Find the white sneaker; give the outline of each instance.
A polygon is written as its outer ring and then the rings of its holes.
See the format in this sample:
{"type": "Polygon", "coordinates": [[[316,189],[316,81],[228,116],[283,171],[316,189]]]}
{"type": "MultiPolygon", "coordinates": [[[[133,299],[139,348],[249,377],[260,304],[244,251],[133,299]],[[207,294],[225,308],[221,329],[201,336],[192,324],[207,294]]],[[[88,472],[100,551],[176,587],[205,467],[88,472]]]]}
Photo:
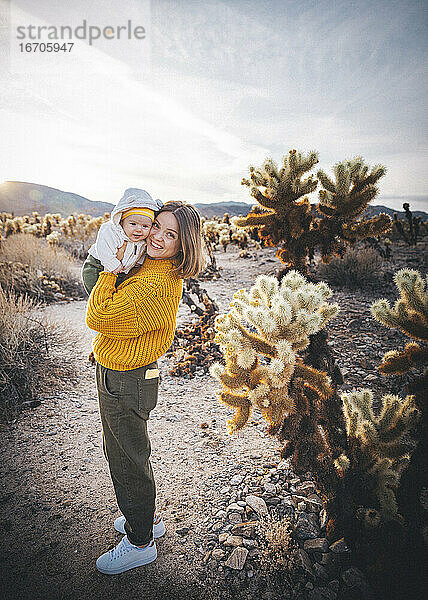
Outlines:
{"type": "MultiPolygon", "coordinates": [[[[166,530],[164,523],[161,517],[155,514],[153,528],[153,537],[157,539],[161,537],[165,534],[166,530]]],[[[126,519],[123,515],[119,517],[114,521],[114,528],[119,532],[123,534],[127,534],[126,533],[124,526],[126,519]]]]}
{"type": "Polygon", "coordinates": [[[148,546],[141,548],[135,546],[128,541],[126,535],[116,547],[100,556],[96,562],[96,567],[101,573],[108,574],[118,574],[134,568],[148,564],[157,559],[157,548],[154,540],[151,541],[148,546]]]}

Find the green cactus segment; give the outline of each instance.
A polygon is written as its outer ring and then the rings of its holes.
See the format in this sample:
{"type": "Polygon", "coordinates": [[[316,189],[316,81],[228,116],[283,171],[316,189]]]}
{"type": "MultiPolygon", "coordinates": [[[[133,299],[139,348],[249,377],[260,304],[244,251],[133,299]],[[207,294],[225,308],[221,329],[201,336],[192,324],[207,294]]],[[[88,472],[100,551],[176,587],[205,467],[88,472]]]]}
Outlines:
{"type": "Polygon", "coordinates": [[[303,364],[297,353],[308,347],[310,335],[320,330],[326,322],[337,314],[339,306],[325,302],[332,294],[326,283],[311,284],[296,271],[290,271],[279,284],[277,278],[260,275],[249,292],[241,290],[235,293],[230,304],[230,313],[218,316],[215,323],[216,334],[215,339],[224,355],[226,362],[225,366],[218,363],[211,368],[211,374],[223,384],[223,390],[220,395],[220,400],[237,411],[229,424],[230,433],[241,429],[247,422],[253,407],[257,407],[268,422],[275,425],[280,424],[286,413],[294,411],[294,402],[289,393],[289,385],[293,374],[301,378],[306,385],[315,390],[323,397],[331,394],[330,381],[325,373],[303,364]]]}
{"type": "Polygon", "coordinates": [[[357,444],[359,449],[358,458],[351,453],[349,457],[343,454],[335,461],[335,466],[341,475],[353,477],[359,472],[363,471],[369,497],[372,492],[377,500],[380,519],[376,522],[388,521],[396,517],[398,510],[394,489],[398,486],[401,473],[408,460],[412,446],[404,441],[404,436],[414,428],[419,418],[419,412],[415,405],[414,396],[407,396],[403,402],[398,396],[389,394],[382,397],[382,409],[377,417],[373,410],[373,394],[368,388],[355,392],[341,395],[348,437],[351,449],[357,444]]]}
{"type": "MultiPolygon", "coordinates": [[[[371,313],[377,321],[390,328],[397,328],[410,337],[423,343],[423,345],[413,342],[408,343],[402,352],[395,350],[386,353],[378,370],[385,374],[405,374],[413,368],[419,368],[428,365],[428,350],[426,346],[428,339],[428,276],[425,283],[419,271],[408,269],[402,269],[395,274],[394,279],[400,295],[392,308],[386,299],[377,300],[371,307],[371,313]]],[[[414,381],[427,383],[428,373],[426,368],[424,375],[414,381]]],[[[416,396],[418,401],[425,394],[422,388],[416,396]]]]}
{"type": "Polygon", "coordinates": [[[385,168],[380,165],[373,167],[370,172],[360,156],[337,164],[334,168],[335,182],[321,170],[316,174],[324,189],[319,192],[318,217],[311,212],[311,205],[306,195],[316,190],[318,182],[311,174],[305,179],[301,179],[318,161],[318,154],[314,151],[305,156],[295,150],[290,150],[283,160],[283,167],[279,169],[273,159],[267,159],[259,170],[250,166],[250,179],[242,179],[242,184],[250,187],[250,193],[265,210],[261,212],[253,209],[246,217],[237,220],[237,225],[241,227],[258,228],[260,237],[266,245],[275,246],[281,245],[276,256],[289,267],[297,269],[303,273],[307,273],[309,257],[313,255],[315,249],[320,248],[322,258],[326,263],[335,254],[340,253],[347,244],[351,244],[360,239],[377,236],[389,230],[391,226],[391,219],[385,213],[368,220],[361,216],[369,203],[378,194],[377,182],[385,173],[385,168]]]}

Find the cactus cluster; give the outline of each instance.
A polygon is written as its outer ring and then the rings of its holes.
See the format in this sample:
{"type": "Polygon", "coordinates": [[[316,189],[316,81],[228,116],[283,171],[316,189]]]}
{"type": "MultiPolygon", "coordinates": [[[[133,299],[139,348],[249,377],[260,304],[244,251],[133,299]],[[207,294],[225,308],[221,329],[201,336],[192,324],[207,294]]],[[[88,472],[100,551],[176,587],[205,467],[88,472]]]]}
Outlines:
{"type": "Polygon", "coordinates": [[[406,434],[413,429],[419,419],[419,412],[415,405],[414,396],[407,396],[403,402],[397,395],[388,394],[382,398],[380,414],[376,415],[373,409],[373,392],[367,388],[356,392],[342,394],[343,407],[349,444],[349,450],[336,459],[335,465],[340,474],[355,482],[358,478],[360,485],[358,516],[364,518],[365,525],[372,527],[382,522],[386,522],[397,516],[398,508],[395,493],[403,469],[409,460],[413,445],[406,440],[406,434]],[[371,506],[364,506],[369,498],[373,500],[371,506]]]}
{"type": "Polygon", "coordinates": [[[5,239],[11,235],[21,233],[33,235],[40,238],[46,238],[49,244],[53,247],[60,245],[67,246],[72,246],[78,244],[79,248],[71,248],[79,258],[85,258],[90,244],[94,241],[99,228],[103,222],[109,219],[109,214],[99,217],[94,217],[85,214],[71,215],[64,219],[58,214],[47,214],[40,216],[37,212],[33,212],[32,215],[28,215],[13,217],[13,215],[5,213],[0,213],[0,233],[5,239]]]}
{"type": "Polygon", "coordinates": [[[225,252],[229,244],[235,245],[242,249],[247,248],[250,240],[249,236],[246,231],[236,226],[236,222],[237,218],[233,216],[232,220],[225,212],[225,216],[222,221],[216,220],[215,219],[203,221],[203,231],[205,238],[209,240],[215,250],[217,245],[221,245],[225,252]]]}
{"type": "Polygon", "coordinates": [[[428,349],[426,345],[428,341],[428,276],[425,283],[419,271],[408,269],[402,269],[395,274],[394,279],[400,295],[392,308],[387,299],[379,299],[371,306],[371,312],[375,319],[387,327],[399,329],[408,336],[422,343],[412,342],[408,343],[403,351],[395,350],[386,353],[379,368],[383,374],[403,374],[415,368],[426,367],[423,375],[415,380],[409,390],[418,396],[428,389],[428,349]]]}
{"type": "Polygon", "coordinates": [[[394,213],[393,218],[393,230],[410,246],[415,246],[417,243],[421,233],[422,217],[415,217],[410,210],[410,206],[409,203],[403,203],[403,207],[405,214],[405,220],[398,219],[398,213],[394,213]]]}
{"type": "Polygon", "coordinates": [[[385,213],[371,219],[364,219],[362,215],[369,203],[376,195],[378,191],[376,183],[385,173],[384,167],[377,165],[370,170],[361,157],[339,163],[334,166],[334,181],[322,169],[316,174],[324,188],[319,192],[319,202],[316,206],[317,215],[312,209],[307,194],[314,192],[319,182],[311,174],[305,179],[301,178],[312,169],[318,161],[318,154],[312,151],[306,156],[291,149],[289,155],[284,157],[281,169],[272,159],[267,159],[259,170],[250,166],[250,179],[242,179],[242,184],[250,187],[252,196],[267,210],[263,212],[253,211],[236,222],[241,227],[258,228],[260,237],[267,244],[273,246],[281,245],[277,252],[278,258],[290,268],[295,268],[304,274],[308,273],[308,263],[314,253],[315,249],[319,249],[323,261],[328,262],[334,254],[342,254],[346,246],[358,240],[379,235],[390,229],[391,221],[385,213]]]}
{"type": "Polygon", "coordinates": [[[330,380],[326,374],[303,363],[299,355],[309,344],[309,336],[323,328],[328,320],[338,313],[338,305],[325,302],[332,295],[327,285],[323,283],[316,284],[308,283],[302,275],[295,271],[290,271],[279,284],[275,277],[259,276],[250,291],[240,290],[234,294],[229,313],[217,317],[215,323],[216,333],[215,340],[225,356],[226,366],[216,363],[211,369],[211,374],[223,384],[220,400],[237,411],[229,423],[229,432],[241,429],[247,423],[252,408],[256,406],[271,425],[280,425],[286,413],[294,412],[295,404],[288,391],[292,375],[300,378],[303,384],[325,397],[331,393],[330,380]]]}

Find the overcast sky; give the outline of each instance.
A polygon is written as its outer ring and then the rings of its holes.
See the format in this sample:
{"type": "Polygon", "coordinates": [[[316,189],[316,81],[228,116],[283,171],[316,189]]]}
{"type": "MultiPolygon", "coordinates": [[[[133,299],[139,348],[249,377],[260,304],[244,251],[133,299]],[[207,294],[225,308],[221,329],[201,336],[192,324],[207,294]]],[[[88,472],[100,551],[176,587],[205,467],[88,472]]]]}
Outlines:
{"type": "MultiPolygon", "coordinates": [[[[140,61],[134,45],[117,57],[95,44],[81,52],[71,65],[46,72],[29,68],[26,72],[12,73],[2,70],[0,179],[36,182],[80,194],[90,199],[116,203],[126,187],[141,187],[162,200],[182,199],[192,202],[251,201],[247,187],[239,185],[250,164],[257,166],[269,155],[278,162],[292,147],[302,152],[319,151],[320,167],[328,171],[337,162],[361,154],[369,165],[384,164],[388,173],[380,182],[380,194],[375,202],[399,209],[407,198],[414,209],[428,210],[426,105],[427,91],[427,18],[426,1],[362,1],[212,0],[151,0],[151,18],[146,11],[142,17],[148,34],[140,61]]],[[[126,2],[104,1],[98,21],[104,25],[107,5],[126,22],[128,10],[138,15],[139,1],[126,2]]],[[[41,7],[49,5],[49,0],[41,0],[32,7],[32,17],[48,18],[41,7]]]]}

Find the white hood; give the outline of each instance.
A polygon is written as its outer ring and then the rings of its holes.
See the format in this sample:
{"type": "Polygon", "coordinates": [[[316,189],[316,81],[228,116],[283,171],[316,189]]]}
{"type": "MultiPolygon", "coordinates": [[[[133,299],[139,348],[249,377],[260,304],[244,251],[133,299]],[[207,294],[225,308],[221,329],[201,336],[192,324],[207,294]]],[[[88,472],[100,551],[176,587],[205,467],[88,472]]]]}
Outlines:
{"type": "Polygon", "coordinates": [[[136,188],[129,188],[126,189],[122,198],[114,208],[111,213],[111,221],[117,226],[120,222],[122,213],[127,210],[133,208],[149,208],[156,212],[162,208],[163,204],[159,199],[154,200],[148,192],[144,190],[136,188]]]}

